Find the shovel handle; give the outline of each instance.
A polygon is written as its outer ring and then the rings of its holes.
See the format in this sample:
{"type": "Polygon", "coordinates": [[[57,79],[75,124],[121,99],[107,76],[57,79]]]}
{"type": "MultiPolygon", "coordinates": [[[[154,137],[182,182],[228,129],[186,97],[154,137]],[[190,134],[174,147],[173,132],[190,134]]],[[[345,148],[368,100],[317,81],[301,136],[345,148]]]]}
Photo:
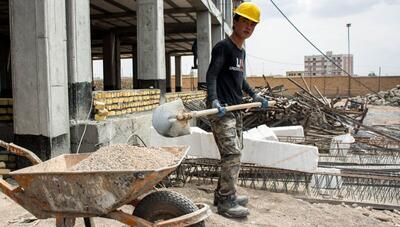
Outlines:
{"type": "MultiPolygon", "coordinates": [[[[238,110],[248,109],[256,107],[261,107],[261,102],[254,102],[252,103],[248,103],[244,104],[234,105],[226,107],[226,111],[229,112],[233,111],[238,110]]],[[[219,112],[217,108],[212,108],[214,109],[209,109],[198,111],[193,111],[189,113],[190,117],[189,119],[195,117],[207,116],[209,115],[216,114],[219,112]]],[[[276,101],[269,101],[268,103],[270,107],[271,106],[275,105],[276,101]]]]}

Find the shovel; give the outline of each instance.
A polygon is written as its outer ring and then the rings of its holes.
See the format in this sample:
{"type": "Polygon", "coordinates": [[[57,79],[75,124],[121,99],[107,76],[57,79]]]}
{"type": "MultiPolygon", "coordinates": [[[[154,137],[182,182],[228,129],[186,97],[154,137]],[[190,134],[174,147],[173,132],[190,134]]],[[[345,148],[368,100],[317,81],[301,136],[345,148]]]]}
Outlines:
{"type": "MultiPolygon", "coordinates": [[[[178,99],[178,100],[163,104],[158,107],[153,111],[152,120],[152,124],[153,126],[159,134],[165,137],[177,137],[190,134],[190,127],[189,120],[196,117],[206,116],[216,114],[219,112],[217,108],[197,111],[186,112],[183,104],[182,100],[178,99]]],[[[238,110],[249,109],[255,107],[261,107],[261,102],[255,102],[244,104],[234,105],[226,107],[227,112],[238,110]]],[[[276,101],[269,101],[269,106],[275,105],[276,101]]]]}

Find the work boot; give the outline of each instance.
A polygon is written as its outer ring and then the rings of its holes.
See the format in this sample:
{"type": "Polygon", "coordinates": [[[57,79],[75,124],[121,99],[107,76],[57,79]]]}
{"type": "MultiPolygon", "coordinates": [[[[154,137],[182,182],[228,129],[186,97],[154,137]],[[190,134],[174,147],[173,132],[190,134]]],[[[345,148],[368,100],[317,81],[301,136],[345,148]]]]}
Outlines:
{"type": "MultiPolygon", "coordinates": [[[[247,205],[249,200],[247,196],[234,195],[235,199],[235,201],[238,205],[242,206],[246,206],[247,205]]],[[[214,194],[214,206],[218,206],[218,204],[220,201],[221,200],[219,195],[216,191],[214,194]]]]}
{"type": "Polygon", "coordinates": [[[230,195],[232,196],[227,196],[223,198],[221,197],[218,203],[218,214],[222,215],[229,218],[246,218],[249,214],[249,209],[238,204],[235,200],[235,195],[230,195]]]}

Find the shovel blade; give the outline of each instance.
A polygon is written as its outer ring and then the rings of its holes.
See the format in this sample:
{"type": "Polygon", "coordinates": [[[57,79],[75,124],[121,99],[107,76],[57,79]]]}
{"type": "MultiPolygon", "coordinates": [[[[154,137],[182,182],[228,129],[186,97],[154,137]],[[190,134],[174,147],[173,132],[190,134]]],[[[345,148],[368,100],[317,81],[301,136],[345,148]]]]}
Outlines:
{"type": "Polygon", "coordinates": [[[182,100],[179,99],[174,101],[163,104],[158,107],[153,111],[152,120],[152,124],[156,131],[161,135],[165,137],[177,137],[190,134],[190,123],[186,120],[177,120],[176,117],[178,113],[184,111],[184,106],[182,100]]]}

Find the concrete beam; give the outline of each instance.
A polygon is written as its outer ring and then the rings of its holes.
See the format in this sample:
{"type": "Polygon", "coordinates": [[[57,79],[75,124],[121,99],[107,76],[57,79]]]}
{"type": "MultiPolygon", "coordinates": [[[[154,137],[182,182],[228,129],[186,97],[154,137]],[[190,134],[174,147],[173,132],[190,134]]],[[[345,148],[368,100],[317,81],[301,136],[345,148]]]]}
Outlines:
{"type": "Polygon", "coordinates": [[[9,5],[11,20],[11,49],[13,84],[14,114],[14,123],[15,143],[33,151],[43,160],[70,152],[69,129],[68,96],[67,52],[66,17],[66,10],[65,1],[51,0],[34,1],[16,0],[10,0],[9,5]]]}
{"type": "MultiPolygon", "coordinates": [[[[137,17],[136,12],[119,12],[117,13],[112,13],[96,14],[91,16],[92,21],[93,20],[110,19],[115,19],[131,17],[137,17]]],[[[164,9],[164,14],[171,14],[180,13],[178,14],[185,13],[189,13],[196,12],[196,9],[191,7],[187,8],[178,8],[164,9]]]]}
{"type": "Polygon", "coordinates": [[[137,25],[138,58],[138,66],[139,86],[142,88],[147,88],[151,87],[160,89],[163,94],[166,90],[165,46],[164,39],[164,26],[163,5],[163,1],[155,0],[137,0],[137,11],[138,15],[137,20],[137,25]]]}
{"type": "Polygon", "coordinates": [[[91,107],[92,91],[92,67],[90,27],[90,13],[89,0],[70,0],[66,2],[67,30],[68,76],[69,100],[69,107],[70,119],[81,120],[85,120],[88,116],[91,107]]]}
{"type": "Polygon", "coordinates": [[[199,87],[206,86],[206,75],[211,58],[212,43],[211,40],[211,14],[207,11],[203,11],[201,12],[197,12],[197,36],[198,58],[198,76],[199,82],[198,80],[199,87]]]}

